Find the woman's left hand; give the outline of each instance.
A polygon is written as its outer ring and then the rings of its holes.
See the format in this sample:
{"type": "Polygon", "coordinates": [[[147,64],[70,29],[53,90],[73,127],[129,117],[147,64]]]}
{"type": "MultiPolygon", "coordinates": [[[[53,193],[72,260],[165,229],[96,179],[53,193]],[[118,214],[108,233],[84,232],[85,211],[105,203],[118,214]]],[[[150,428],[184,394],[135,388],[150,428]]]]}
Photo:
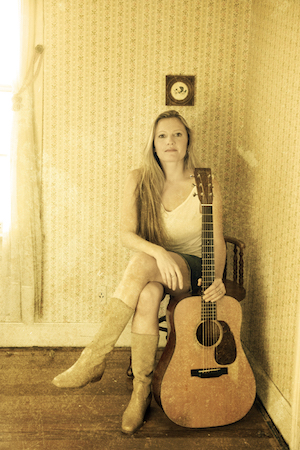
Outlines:
{"type": "MultiPolygon", "coordinates": [[[[226,289],[224,284],[220,278],[216,278],[212,284],[205,290],[203,296],[203,300],[206,302],[214,302],[221,299],[226,293],[226,289]]],[[[201,277],[198,281],[198,286],[201,286],[201,277]]]]}

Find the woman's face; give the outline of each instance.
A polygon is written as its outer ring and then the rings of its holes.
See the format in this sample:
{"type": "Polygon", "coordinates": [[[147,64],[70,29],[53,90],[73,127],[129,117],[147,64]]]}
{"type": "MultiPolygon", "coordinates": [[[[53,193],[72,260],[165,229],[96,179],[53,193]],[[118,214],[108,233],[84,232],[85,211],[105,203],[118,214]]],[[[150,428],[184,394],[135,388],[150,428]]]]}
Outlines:
{"type": "Polygon", "coordinates": [[[161,119],[158,123],[156,127],[154,139],[154,144],[155,150],[159,159],[161,163],[168,162],[177,162],[183,160],[186,154],[188,142],[188,135],[186,129],[184,125],[178,118],[174,117],[175,118],[169,118],[161,119]]]}

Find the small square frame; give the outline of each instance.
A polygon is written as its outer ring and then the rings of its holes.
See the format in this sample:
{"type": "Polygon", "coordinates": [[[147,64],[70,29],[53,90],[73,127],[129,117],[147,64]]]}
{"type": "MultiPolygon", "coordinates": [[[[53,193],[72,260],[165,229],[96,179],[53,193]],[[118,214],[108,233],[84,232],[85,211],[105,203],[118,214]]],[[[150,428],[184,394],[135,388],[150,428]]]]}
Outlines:
{"type": "Polygon", "coordinates": [[[195,76],[175,75],[166,75],[166,105],[190,106],[194,106],[195,82],[195,76]]]}

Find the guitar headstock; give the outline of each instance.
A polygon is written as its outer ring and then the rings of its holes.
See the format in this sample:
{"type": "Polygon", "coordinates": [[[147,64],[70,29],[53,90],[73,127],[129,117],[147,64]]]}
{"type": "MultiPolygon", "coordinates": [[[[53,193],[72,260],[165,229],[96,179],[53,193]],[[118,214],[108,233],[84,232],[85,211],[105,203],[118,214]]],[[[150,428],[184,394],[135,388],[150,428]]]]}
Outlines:
{"type": "Polygon", "coordinates": [[[209,168],[196,168],[194,172],[195,181],[197,189],[199,199],[202,205],[208,205],[213,203],[213,191],[212,180],[211,169],[209,168]]]}

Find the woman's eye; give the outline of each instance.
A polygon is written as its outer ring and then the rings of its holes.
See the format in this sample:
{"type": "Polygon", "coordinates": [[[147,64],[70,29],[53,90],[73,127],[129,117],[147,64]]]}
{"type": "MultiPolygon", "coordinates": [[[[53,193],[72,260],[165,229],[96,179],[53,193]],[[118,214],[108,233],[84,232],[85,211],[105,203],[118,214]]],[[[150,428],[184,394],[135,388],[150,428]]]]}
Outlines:
{"type": "Polygon", "coordinates": [[[175,136],[177,137],[181,137],[182,135],[181,131],[180,133],[179,131],[178,134],[177,132],[175,136]]]}
{"type": "Polygon", "coordinates": [[[164,138],[166,136],[163,134],[158,135],[159,138],[164,138]]]}

